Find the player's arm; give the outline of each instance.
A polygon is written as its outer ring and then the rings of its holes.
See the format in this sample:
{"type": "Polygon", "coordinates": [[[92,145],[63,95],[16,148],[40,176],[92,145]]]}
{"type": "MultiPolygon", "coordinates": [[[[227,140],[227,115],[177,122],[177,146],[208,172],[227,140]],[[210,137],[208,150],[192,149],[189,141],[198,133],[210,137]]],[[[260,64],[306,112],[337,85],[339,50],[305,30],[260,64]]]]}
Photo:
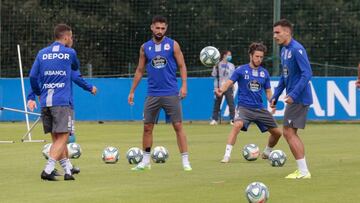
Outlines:
{"type": "Polygon", "coordinates": [[[312,76],[312,72],[309,60],[308,59],[306,52],[304,49],[299,49],[294,51],[295,53],[295,58],[298,65],[300,69],[301,75],[300,79],[292,91],[288,93],[287,97],[291,97],[292,101],[295,101],[299,96],[308,84],[312,76]]]}
{"type": "Polygon", "coordinates": [[[358,78],[356,82],[356,85],[359,89],[360,87],[360,63],[359,61],[358,68],[358,78]]]}
{"type": "Polygon", "coordinates": [[[79,70],[72,70],[71,73],[71,78],[74,83],[86,91],[88,91],[92,93],[94,96],[97,92],[97,88],[94,86],[88,83],[83,79],[81,74],[79,70]]]}
{"type": "Polygon", "coordinates": [[[187,96],[187,70],[183,54],[178,43],[175,40],[174,42],[174,56],[176,60],[177,64],[179,68],[182,84],[180,91],[180,97],[183,98],[187,96]]]}
{"type": "Polygon", "coordinates": [[[141,79],[142,78],[145,71],[146,59],[144,49],[144,44],[143,44],[140,49],[139,59],[137,68],[136,69],[135,75],[133,81],[128,98],[128,103],[131,105],[133,105],[134,95],[135,90],[137,87],[141,79]]]}
{"type": "Polygon", "coordinates": [[[230,79],[226,81],[221,87],[216,89],[215,92],[218,96],[220,96],[230,88],[228,87],[231,87],[234,83],[234,81],[233,81],[230,79]]]}
{"type": "Polygon", "coordinates": [[[27,107],[28,107],[30,111],[35,111],[33,110],[37,108],[36,101],[36,96],[35,94],[31,89],[29,93],[27,96],[27,107]]]}
{"type": "Polygon", "coordinates": [[[285,88],[284,76],[282,75],[279,80],[278,85],[275,89],[274,93],[271,99],[270,98],[271,107],[274,108],[275,108],[277,102],[279,97],[282,93],[285,88]]]}
{"type": "Polygon", "coordinates": [[[29,76],[31,88],[33,90],[34,94],[39,96],[41,93],[41,88],[40,88],[38,80],[40,72],[40,63],[38,57],[39,56],[37,56],[32,66],[29,76]]]}

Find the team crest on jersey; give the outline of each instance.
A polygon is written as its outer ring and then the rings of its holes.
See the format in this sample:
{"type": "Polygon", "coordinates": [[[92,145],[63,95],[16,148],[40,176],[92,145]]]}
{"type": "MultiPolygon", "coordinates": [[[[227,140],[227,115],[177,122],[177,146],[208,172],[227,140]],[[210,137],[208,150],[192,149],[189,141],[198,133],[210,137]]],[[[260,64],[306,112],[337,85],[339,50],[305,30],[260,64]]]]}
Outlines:
{"type": "Polygon", "coordinates": [[[167,42],[164,46],[164,50],[170,50],[170,44],[168,43],[167,42]]]}
{"type": "Polygon", "coordinates": [[[164,68],[167,64],[167,59],[164,57],[159,55],[155,57],[151,60],[151,62],[152,66],[157,69],[159,69],[164,68]]]}
{"type": "Polygon", "coordinates": [[[264,71],[261,71],[260,73],[260,77],[264,78],[265,76],[265,75],[264,71]]]}
{"type": "Polygon", "coordinates": [[[261,84],[256,80],[252,80],[250,81],[249,81],[248,85],[248,89],[253,92],[257,92],[261,90],[261,84]]]}

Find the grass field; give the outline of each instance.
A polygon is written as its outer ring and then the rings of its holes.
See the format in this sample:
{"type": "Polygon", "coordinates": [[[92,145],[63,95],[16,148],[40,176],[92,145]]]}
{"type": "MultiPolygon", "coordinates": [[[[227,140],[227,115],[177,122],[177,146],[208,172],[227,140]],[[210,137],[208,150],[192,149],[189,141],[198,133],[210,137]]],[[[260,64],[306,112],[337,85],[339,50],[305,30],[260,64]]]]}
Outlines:
{"type": "MultiPolygon", "coordinates": [[[[249,133],[241,133],[233,150],[231,164],[220,164],[219,161],[223,156],[226,139],[231,127],[227,125],[213,126],[198,123],[188,124],[184,126],[188,136],[190,159],[193,168],[193,172],[183,172],[181,164],[181,158],[178,151],[174,134],[170,125],[160,124],[155,127],[154,136],[154,146],[162,145],[168,148],[170,155],[168,162],[164,164],[152,164],[152,171],[134,172],[129,170],[132,166],[125,161],[125,154],[128,148],[135,146],[141,147],[142,123],[106,123],[102,124],[77,122],[76,127],[78,143],[82,146],[83,152],[82,156],[72,162],[81,168],[81,173],[75,176],[75,181],[44,182],[40,180],[40,174],[46,161],[40,153],[44,143],[23,143],[19,142],[25,128],[25,123],[0,123],[0,140],[12,139],[18,142],[14,144],[0,144],[0,202],[177,202],[181,203],[188,202],[246,202],[244,191],[247,185],[254,181],[260,181],[266,184],[271,192],[269,202],[278,203],[283,202],[290,203],[360,202],[360,154],[360,124],[308,124],[307,129],[299,132],[305,144],[308,163],[313,178],[309,180],[288,180],[283,177],[296,169],[296,164],[283,137],[276,148],[284,150],[288,157],[287,163],[281,168],[273,168],[265,161],[260,159],[254,162],[247,162],[242,158],[241,149],[245,144],[254,143],[264,148],[267,138],[266,134],[261,135],[255,126],[251,126],[249,133]],[[118,147],[121,153],[120,161],[116,164],[110,165],[102,163],[101,154],[104,147],[110,145],[118,147]]],[[[38,139],[49,138],[42,135],[41,128],[39,125],[35,130],[33,138],[38,139]]]]}

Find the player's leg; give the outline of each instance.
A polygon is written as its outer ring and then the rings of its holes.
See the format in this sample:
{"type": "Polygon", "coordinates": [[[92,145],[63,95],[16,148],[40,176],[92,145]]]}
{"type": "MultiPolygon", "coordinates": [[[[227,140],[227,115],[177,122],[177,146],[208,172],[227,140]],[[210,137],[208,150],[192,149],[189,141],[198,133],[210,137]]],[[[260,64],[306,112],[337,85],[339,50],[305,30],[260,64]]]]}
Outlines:
{"type": "Polygon", "coordinates": [[[232,126],[234,122],[235,110],[234,100],[233,93],[233,88],[229,88],[224,94],[225,95],[226,101],[229,107],[230,119],[230,124],[232,124],[232,126]]]}
{"type": "Polygon", "coordinates": [[[264,159],[266,159],[270,156],[269,155],[278,142],[281,136],[281,132],[280,128],[276,127],[277,128],[271,128],[268,130],[270,134],[267,145],[264,150],[262,154],[262,158],[264,159]]]}
{"type": "Polygon", "coordinates": [[[241,130],[246,131],[252,120],[254,120],[254,114],[252,110],[239,106],[238,106],[235,112],[234,123],[234,125],[229,135],[227,140],[227,144],[225,149],[225,153],[223,158],[220,163],[228,163],[230,160],[232,150],[233,146],[236,142],[237,136],[241,130]]]}
{"type": "Polygon", "coordinates": [[[257,125],[261,132],[263,133],[268,131],[270,134],[269,139],[268,137],[268,142],[262,154],[262,159],[267,159],[273,148],[278,142],[281,136],[281,131],[278,127],[276,121],[272,115],[268,110],[264,109],[257,109],[253,111],[256,116],[256,120],[254,121],[257,125]]]}
{"type": "Polygon", "coordinates": [[[192,169],[189,160],[188,147],[187,143],[187,139],[182,123],[182,113],[181,100],[179,96],[166,96],[161,98],[161,102],[162,106],[165,111],[169,116],[174,128],[177,140],[178,147],[181,154],[182,160],[183,169],[186,171],[191,171],[192,169]]]}
{"type": "Polygon", "coordinates": [[[143,149],[144,153],[142,161],[135,167],[134,166],[131,170],[137,171],[141,171],[147,169],[151,169],[150,161],[151,149],[153,142],[153,133],[154,123],[155,123],[161,107],[160,101],[160,97],[147,96],[144,107],[144,119],[143,140],[143,149]]]}
{"type": "Polygon", "coordinates": [[[299,169],[285,177],[292,179],[307,178],[311,178],[311,175],[308,169],[305,157],[305,150],[304,145],[297,133],[298,129],[305,129],[306,117],[309,106],[305,106],[301,104],[292,104],[286,106],[284,117],[284,121],[283,134],[297,163],[299,169]]]}
{"type": "Polygon", "coordinates": [[[218,113],[220,113],[220,107],[223,96],[220,96],[220,97],[215,94],[214,95],[214,104],[213,108],[212,119],[210,123],[210,125],[217,125],[218,123],[219,115],[222,116],[218,113]]]}

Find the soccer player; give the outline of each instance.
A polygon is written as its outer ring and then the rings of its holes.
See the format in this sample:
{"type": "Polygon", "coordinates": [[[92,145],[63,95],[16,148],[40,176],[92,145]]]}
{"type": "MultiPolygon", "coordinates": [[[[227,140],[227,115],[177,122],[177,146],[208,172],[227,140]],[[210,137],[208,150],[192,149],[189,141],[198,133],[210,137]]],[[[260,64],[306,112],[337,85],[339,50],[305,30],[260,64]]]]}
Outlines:
{"type": "MultiPolygon", "coordinates": [[[[234,72],[235,68],[234,64],[230,62],[232,59],[231,51],[227,50],[226,50],[222,52],[221,56],[221,60],[217,65],[213,67],[213,70],[211,74],[215,79],[214,82],[214,94],[216,90],[216,89],[220,88],[222,84],[223,84],[229,79],[233,72],[234,72]]],[[[234,88],[230,87],[229,88],[223,95],[219,96],[215,95],[213,111],[212,118],[210,125],[217,125],[219,116],[220,108],[223,96],[225,96],[227,104],[228,104],[230,113],[230,124],[234,125],[233,124],[233,121],[235,113],[234,100],[233,93],[233,89],[234,88]]]]}
{"type": "Polygon", "coordinates": [[[358,64],[358,78],[356,82],[357,89],[358,88],[360,88],[360,61],[358,64]]]}
{"type": "MultiPolygon", "coordinates": [[[[91,93],[96,94],[97,90],[95,86],[88,84],[81,76],[80,72],[78,70],[76,71],[72,71],[72,81],[77,85],[82,88],[86,91],[88,91],[91,93]]],[[[28,102],[27,105],[30,111],[34,111],[35,108],[37,108],[36,100],[36,96],[34,92],[31,90],[28,95],[27,98],[28,102]]],[[[67,143],[74,143],[76,140],[74,123],[75,123],[74,117],[73,115],[72,126],[72,127],[67,143]]],[[[74,167],[71,163],[69,159],[68,162],[70,165],[70,169],[72,174],[76,174],[80,173],[80,168],[76,167],[74,167]]],[[[55,168],[53,172],[56,176],[60,176],[60,172],[59,174],[56,168],[55,168]]],[[[74,105],[72,99],[73,99],[71,96],[71,109],[72,107],[72,110],[74,105]]],[[[68,151],[66,146],[65,151],[66,157],[68,157],[68,151]]]]}
{"type": "MultiPolygon", "coordinates": [[[[70,163],[65,154],[66,143],[68,139],[69,133],[72,129],[73,111],[71,107],[72,103],[72,71],[79,71],[79,62],[75,50],[71,48],[73,44],[72,32],[71,27],[65,24],[57,24],[54,29],[54,35],[55,41],[49,46],[39,51],[34,62],[30,72],[30,81],[31,87],[35,94],[40,97],[41,115],[45,134],[51,133],[53,143],[50,149],[49,158],[45,167],[41,174],[41,179],[46,180],[53,181],[57,180],[53,171],[55,166],[57,160],[65,170],[64,180],[75,180],[71,172],[70,163]]],[[[97,93],[95,87],[93,94],[97,93]]]]}
{"type": "Polygon", "coordinates": [[[187,71],[183,55],[179,45],[176,41],[165,36],[168,26],[167,19],[162,16],[154,16],[150,27],[152,32],[152,39],[146,42],[141,46],[139,60],[138,64],[130,92],[128,96],[128,104],[133,105],[135,90],[139,83],[146,69],[148,76],[148,85],[147,96],[144,108],[144,119],[143,142],[144,157],[142,161],[135,167],[131,170],[142,170],[151,168],[150,161],[150,154],[153,141],[153,130],[157,115],[162,107],[169,116],[176,134],[177,142],[182,158],[183,170],[188,171],[192,170],[188,157],[188,151],[186,135],[183,129],[182,118],[181,99],[187,96],[187,71]],[[179,92],[178,88],[176,74],[177,69],[179,67],[182,84],[179,92]]]}
{"type": "Polygon", "coordinates": [[[282,19],[273,25],[273,36],[277,44],[282,45],[281,54],[281,60],[282,74],[278,85],[276,88],[272,99],[271,106],[275,107],[279,97],[285,88],[286,90],[286,95],[284,100],[286,104],[284,115],[283,130],[283,134],[297,163],[298,169],[284,178],[297,179],[311,178],[311,175],[308,169],[305,157],[304,145],[298,134],[298,129],[305,129],[307,113],[310,105],[313,103],[311,89],[309,82],[312,76],[312,72],[305,48],[292,37],[293,33],[293,26],[287,19],[282,19]]]}
{"type": "Polygon", "coordinates": [[[223,94],[231,86],[236,82],[238,83],[238,90],[237,95],[238,99],[238,103],[235,114],[234,125],[228,137],[225,154],[220,163],[229,163],[232,149],[236,141],[237,136],[241,130],[246,131],[251,123],[254,121],[262,133],[269,131],[270,135],[267,145],[262,155],[263,159],[267,159],[274,146],[276,145],[281,135],[280,129],[278,127],[275,120],[272,115],[264,106],[262,96],[262,92],[266,92],[266,96],[269,102],[272,95],[270,83],[270,77],[268,72],[265,68],[261,66],[266,50],[266,46],[261,43],[252,43],[249,47],[248,52],[250,60],[249,64],[242,65],[237,68],[232,75],[221,87],[222,88],[216,90],[217,95],[223,94]]]}

